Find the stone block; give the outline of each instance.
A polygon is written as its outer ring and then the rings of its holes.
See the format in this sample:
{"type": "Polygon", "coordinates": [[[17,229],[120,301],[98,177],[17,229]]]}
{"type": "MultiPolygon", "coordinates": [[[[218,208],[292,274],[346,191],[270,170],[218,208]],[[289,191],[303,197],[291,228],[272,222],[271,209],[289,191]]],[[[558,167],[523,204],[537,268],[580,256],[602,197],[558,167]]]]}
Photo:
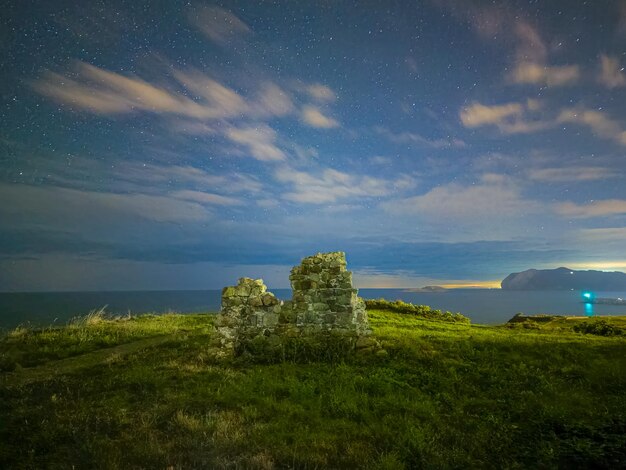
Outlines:
{"type": "Polygon", "coordinates": [[[251,296],[248,300],[248,305],[249,305],[253,307],[259,307],[263,305],[263,299],[259,296],[251,296]]]}
{"type": "Polygon", "coordinates": [[[279,302],[277,298],[271,293],[265,293],[262,297],[262,304],[265,306],[273,306],[278,304],[279,302]]]}
{"type": "Polygon", "coordinates": [[[222,289],[222,298],[228,298],[233,297],[236,295],[236,291],[235,287],[231,286],[227,286],[222,289]]]}
{"type": "Polygon", "coordinates": [[[263,326],[269,327],[273,327],[277,325],[279,319],[279,315],[271,312],[266,312],[263,318],[263,326]]]}

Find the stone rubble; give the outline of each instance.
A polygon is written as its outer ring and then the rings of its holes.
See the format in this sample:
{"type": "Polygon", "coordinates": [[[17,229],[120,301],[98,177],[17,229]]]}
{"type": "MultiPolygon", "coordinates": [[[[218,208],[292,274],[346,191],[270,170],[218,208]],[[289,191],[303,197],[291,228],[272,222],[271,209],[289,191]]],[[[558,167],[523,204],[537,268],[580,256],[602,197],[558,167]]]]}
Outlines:
{"type": "Polygon", "coordinates": [[[271,344],[278,344],[281,337],[293,337],[332,334],[350,342],[357,351],[373,351],[380,348],[374,338],[367,338],[371,334],[364,301],[357,296],[358,290],[352,286],[352,273],[346,269],[345,252],[318,253],[303,259],[300,265],[293,268],[289,277],[293,293],[291,301],[281,301],[269,292],[261,279],[240,278],[236,286],[228,286],[223,289],[221,310],[216,319],[213,346],[218,357],[232,356],[245,349],[246,343],[261,339],[271,344]]]}

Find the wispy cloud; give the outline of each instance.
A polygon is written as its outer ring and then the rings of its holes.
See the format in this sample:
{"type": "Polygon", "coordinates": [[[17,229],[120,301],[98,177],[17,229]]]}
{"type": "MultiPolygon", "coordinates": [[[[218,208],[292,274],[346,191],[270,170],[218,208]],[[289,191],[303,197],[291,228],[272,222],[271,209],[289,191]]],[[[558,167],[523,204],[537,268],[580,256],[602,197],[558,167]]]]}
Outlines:
{"type": "Polygon", "coordinates": [[[245,147],[249,152],[251,156],[260,161],[278,161],[286,159],[285,153],[275,145],[276,137],[276,133],[270,126],[263,124],[255,126],[243,127],[240,128],[234,127],[229,128],[225,134],[228,139],[234,143],[245,147]]]}
{"type": "Polygon", "coordinates": [[[485,125],[498,125],[507,120],[521,116],[524,110],[523,106],[519,103],[509,103],[501,105],[496,105],[490,106],[479,103],[475,103],[461,110],[460,117],[465,127],[477,127],[485,125]]]}
{"type": "Polygon", "coordinates": [[[179,83],[183,85],[186,89],[198,98],[202,99],[201,103],[203,108],[208,108],[204,115],[192,116],[202,118],[226,118],[249,112],[248,106],[245,99],[233,90],[212,79],[206,75],[198,71],[192,70],[185,72],[174,70],[172,73],[179,83]]]}
{"type": "Polygon", "coordinates": [[[43,95],[61,103],[98,114],[117,114],[138,112],[161,113],[172,114],[201,119],[211,119],[229,117],[241,112],[246,102],[232,90],[206,77],[194,76],[175,71],[175,77],[191,91],[204,98],[204,102],[197,102],[179,93],[171,92],[164,88],[153,85],[137,77],[128,77],[93,66],[83,62],[77,62],[76,67],[78,79],[74,80],[52,72],[46,72],[43,78],[33,83],[34,89],[43,95]]]}
{"type": "Polygon", "coordinates": [[[401,144],[410,144],[427,147],[438,149],[443,148],[461,148],[467,145],[460,139],[455,138],[435,139],[428,139],[416,133],[410,132],[402,132],[396,133],[385,127],[381,126],[375,126],[374,130],[379,134],[386,138],[391,142],[401,144]]]}
{"type": "Polygon", "coordinates": [[[427,217],[430,222],[449,224],[453,220],[461,224],[459,230],[466,225],[482,226],[490,221],[496,221],[507,220],[513,217],[518,220],[524,216],[541,211],[541,205],[534,201],[525,199],[521,194],[520,188],[506,176],[497,174],[484,174],[480,181],[474,184],[464,185],[457,183],[451,183],[439,186],[432,189],[424,194],[407,198],[385,202],[382,206],[389,212],[405,215],[419,215],[427,217]]]}
{"type": "Polygon", "coordinates": [[[193,201],[202,204],[208,204],[222,206],[228,206],[241,205],[242,201],[238,199],[231,197],[205,192],[189,190],[182,190],[171,193],[172,197],[189,201],[193,201]]]}
{"type": "Polygon", "coordinates": [[[621,215],[626,214],[626,200],[618,199],[611,199],[607,200],[600,200],[591,202],[587,204],[578,204],[570,202],[562,203],[556,206],[557,212],[562,215],[577,218],[588,218],[621,215]]]}
{"type": "MultiPolygon", "coordinates": [[[[581,229],[579,232],[579,237],[585,241],[598,242],[618,241],[626,244],[626,227],[610,227],[608,228],[601,228],[581,229]]],[[[624,263],[625,267],[626,263],[624,263]]]]}
{"type": "Polygon", "coordinates": [[[522,84],[535,84],[549,86],[558,86],[576,83],[580,77],[580,71],[578,65],[553,66],[549,66],[531,62],[518,62],[515,65],[509,77],[513,83],[522,84]]]}
{"type": "Polygon", "coordinates": [[[251,176],[237,172],[226,173],[217,175],[192,166],[170,165],[161,165],[130,163],[125,162],[116,166],[113,175],[117,181],[126,181],[136,185],[132,190],[139,191],[157,187],[161,184],[166,183],[170,186],[177,186],[204,192],[208,190],[212,192],[217,188],[228,194],[239,193],[247,193],[256,194],[262,191],[263,185],[259,180],[251,176]]]}
{"type": "Polygon", "coordinates": [[[626,86],[626,75],[624,72],[624,67],[622,66],[617,58],[608,56],[603,53],[600,57],[600,70],[598,78],[599,82],[608,88],[612,89],[613,88],[626,86]]]}
{"type": "Polygon", "coordinates": [[[545,168],[531,169],[528,173],[531,180],[545,182],[563,182],[586,181],[591,181],[602,180],[621,176],[621,173],[609,168],[601,167],[559,167],[555,168],[545,168]]]}
{"type": "Polygon", "coordinates": [[[339,122],[335,119],[324,114],[321,109],[315,106],[307,105],[302,108],[301,116],[302,120],[306,125],[317,128],[322,128],[326,129],[339,127],[340,126],[339,122]]]}
{"type": "Polygon", "coordinates": [[[291,97],[289,93],[274,83],[270,82],[266,82],[261,85],[256,101],[252,106],[253,115],[262,117],[269,116],[285,116],[292,113],[295,107],[291,97]]]}
{"type": "Polygon", "coordinates": [[[517,41],[516,46],[516,57],[518,61],[540,63],[544,62],[548,56],[548,49],[541,36],[537,28],[525,20],[513,20],[513,26],[512,31],[517,41]]]}
{"type": "MultiPolygon", "coordinates": [[[[161,118],[169,131],[184,135],[221,137],[235,147],[225,148],[224,153],[251,157],[261,161],[281,161],[288,157],[282,147],[293,148],[296,155],[302,154],[295,143],[283,139],[279,141],[277,133],[268,123],[271,119],[299,116],[304,125],[325,129],[339,127],[339,122],[314,105],[306,105],[301,109],[286,89],[273,82],[265,80],[258,83],[257,88],[246,97],[202,72],[194,69],[183,71],[170,67],[164,81],[159,85],[152,84],[136,76],[127,76],[99,68],[79,61],[75,66],[75,78],[69,78],[53,72],[45,72],[42,78],[32,83],[34,89],[43,95],[75,109],[102,115],[145,113],[155,114],[161,118]]],[[[335,95],[330,88],[318,83],[304,85],[307,96],[314,95],[320,101],[330,102],[335,95]]]]}
{"type": "Polygon", "coordinates": [[[541,108],[536,100],[529,100],[525,103],[512,102],[499,105],[486,105],[476,102],[460,110],[459,116],[463,125],[469,128],[475,128],[485,126],[495,126],[503,133],[507,134],[530,133],[548,129],[555,124],[551,122],[537,119],[533,120],[529,119],[529,115],[541,108]]]}
{"type": "Polygon", "coordinates": [[[336,100],[336,93],[329,87],[319,83],[314,83],[308,85],[304,88],[305,92],[312,98],[318,101],[323,102],[331,102],[336,100]]]}
{"type": "Polygon", "coordinates": [[[573,123],[589,127],[594,133],[601,137],[613,140],[622,145],[626,146],[626,131],[622,129],[619,123],[610,118],[607,114],[601,111],[592,110],[581,107],[579,108],[571,108],[562,110],[557,119],[559,123],[573,123]]]}
{"type": "Polygon", "coordinates": [[[45,224],[53,226],[67,227],[75,225],[79,230],[83,218],[88,224],[92,217],[99,217],[102,221],[112,217],[137,217],[154,222],[183,223],[208,221],[212,214],[204,207],[196,202],[182,200],[172,197],[134,193],[130,194],[106,192],[87,191],[49,186],[43,187],[24,185],[12,185],[0,184],[0,194],[3,200],[13,201],[10,206],[0,206],[0,212],[14,220],[36,221],[37,224],[45,224]]]}
{"type": "Polygon", "coordinates": [[[288,191],[283,194],[283,198],[293,202],[313,204],[321,204],[334,203],[340,200],[355,198],[370,198],[387,196],[396,190],[400,191],[412,186],[411,182],[404,178],[400,178],[394,181],[368,176],[351,174],[328,168],[310,172],[301,171],[285,166],[278,169],[275,174],[275,178],[280,182],[287,185],[288,191]]]}
{"type": "MultiPolygon", "coordinates": [[[[256,94],[249,98],[243,97],[235,91],[197,70],[183,71],[172,69],[171,73],[178,85],[184,87],[186,94],[173,90],[173,85],[168,88],[151,84],[138,77],[129,77],[99,68],[79,61],[75,66],[77,78],[73,79],[51,72],[45,72],[43,78],[32,83],[36,91],[58,102],[98,114],[124,114],[142,112],[160,114],[178,115],[188,120],[182,130],[190,129],[189,133],[199,133],[200,125],[207,126],[206,120],[257,118],[288,115],[296,110],[289,93],[274,83],[265,81],[259,84],[256,94]]],[[[208,126],[205,130],[212,134],[216,130],[208,126]]]]}
{"type": "Polygon", "coordinates": [[[513,49],[515,62],[545,63],[548,57],[549,49],[538,28],[529,17],[513,7],[509,2],[501,2],[497,3],[468,0],[431,0],[435,3],[451,12],[458,20],[468,23],[477,35],[484,41],[497,43],[513,49]]]}
{"type": "Polygon", "coordinates": [[[513,61],[512,70],[508,75],[508,80],[513,83],[522,84],[535,84],[543,86],[561,86],[577,82],[581,76],[579,67],[575,65],[554,66],[549,64],[550,48],[537,25],[530,16],[523,13],[507,2],[503,2],[497,5],[490,3],[477,2],[464,0],[432,0],[436,3],[451,11],[455,17],[470,24],[475,32],[485,41],[496,41],[513,50],[513,61]]]}
{"type": "Polygon", "coordinates": [[[623,259],[618,261],[612,260],[603,260],[587,262],[579,262],[565,263],[569,268],[579,270],[589,270],[612,271],[626,271],[626,260],[623,259]]]}
{"type": "Polygon", "coordinates": [[[188,16],[191,24],[197,28],[212,41],[222,46],[226,46],[244,37],[249,36],[252,32],[249,26],[229,10],[216,6],[203,6],[205,5],[190,9],[188,16]]]}

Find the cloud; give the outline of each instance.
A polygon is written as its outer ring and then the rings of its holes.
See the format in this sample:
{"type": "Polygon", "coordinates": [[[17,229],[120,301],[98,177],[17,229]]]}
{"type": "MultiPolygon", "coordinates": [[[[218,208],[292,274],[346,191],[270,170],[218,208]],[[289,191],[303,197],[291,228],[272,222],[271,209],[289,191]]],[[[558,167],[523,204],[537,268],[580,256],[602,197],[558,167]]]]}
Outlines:
{"type": "Polygon", "coordinates": [[[266,82],[261,87],[256,102],[252,105],[254,114],[261,116],[284,116],[293,112],[295,108],[291,98],[289,94],[274,83],[266,82]]]}
{"type": "Polygon", "coordinates": [[[3,201],[11,201],[11,204],[0,206],[0,213],[14,221],[19,220],[29,224],[43,224],[47,225],[80,228],[82,224],[92,224],[95,219],[100,224],[105,224],[106,219],[132,216],[155,222],[168,223],[183,223],[208,221],[211,217],[211,213],[198,203],[191,201],[184,201],[171,197],[136,193],[130,194],[106,192],[86,191],[67,188],[0,184],[0,196],[3,201]]]}
{"type": "Polygon", "coordinates": [[[276,132],[270,127],[264,124],[240,128],[232,127],[225,132],[226,137],[231,141],[236,144],[246,147],[252,157],[261,161],[277,161],[284,160],[287,156],[275,144],[276,136],[276,132]]]}
{"type": "Polygon", "coordinates": [[[569,268],[577,270],[590,270],[613,271],[617,270],[622,271],[626,271],[626,260],[614,261],[616,260],[601,260],[599,261],[585,262],[579,263],[581,262],[565,263],[569,268]]]}
{"type": "Polygon", "coordinates": [[[489,106],[478,103],[473,104],[461,110],[460,117],[462,122],[465,127],[477,127],[485,125],[497,125],[509,118],[521,116],[524,110],[523,106],[519,103],[509,103],[502,105],[489,106]]]}
{"type": "Polygon", "coordinates": [[[323,114],[321,110],[313,105],[307,105],[302,108],[302,113],[301,117],[303,122],[308,125],[312,127],[318,128],[322,128],[326,129],[339,127],[340,123],[336,120],[323,114]]]}
{"type": "Polygon", "coordinates": [[[113,175],[117,181],[127,181],[138,185],[132,190],[139,190],[157,187],[163,183],[185,187],[187,189],[193,188],[199,190],[219,188],[225,193],[260,193],[264,187],[256,178],[237,172],[216,175],[192,166],[140,164],[124,162],[116,166],[113,175]]]}
{"type": "Polygon", "coordinates": [[[339,200],[353,198],[369,198],[386,196],[397,190],[403,190],[411,186],[405,177],[394,181],[369,176],[355,175],[328,168],[315,172],[299,171],[287,166],[278,169],[275,174],[276,180],[287,185],[291,190],[283,194],[283,199],[293,202],[312,204],[324,204],[333,203],[339,200]]]}
{"type": "Polygon", "coordinates": [[[172,73],[178,82],[197,97],[204,99],[204,104],[203,108],[207,108],[204,115],[194,116],[192,117],[207,118],[223,118],[235,116],[243,113],[248,112],[248,107],[244,98],[233,90],[197,71],[191,71],[185,72],[174,70],[172,73]]]}
{"type": "Polygon", "coordinates": [[[612,227],[608,228],[603,228],[581,229],[579,233],[580,238],[586,241],[597,242],[607,242],[616,241],[624,243],[626,242],[626,227],[612,227]]]}
{"type": "Polygon", "coordinates": [[[404,144],[413,144],[437,149],[444,148],[461,148],[466,146],[465,142],[459,139],[454,138],[438,139],[428,139],[418,134],[410,132],[405,132],[395,133],[388,129],[382,126],[375,126],[374,129],[377,133],[383,136],[393,143],[404,144]]]}
{"type": "Polygon", "coordinates": [[[375,165],[389,166],[393,163],[393,159],[391,157],[385,156],[374,156],[370,158],[369,157],[369,162],[375,165]]]}
{"type": "Polygon", "coordinates": [[[336,100],[336,94],[332,89],[327,86],[318,83],[314,83],[306,86],[305,91],[310,97],[318,101],[323,102],[331,102],[336,100]]]}
{"type": "Polygon", "coordinates": [[[531,17],[518,9],[514,8],[510,2],[501,2],[496,5],[491,2],[486,2],[467,0],[431,0],[450,11],[459,20],[469,23],[477,34],[484,40],[504,45],[514,51],[512,71],[508,75],[508,80],[513,83],[558,86],[575,83],[580,79],[580,68],[576,65],[556,66],[548,65],[550,48],[542,36],[541,32],[531,17]]]}
{"type": "Polygon", "coordinates": [[[500,280],[487,281],[481,280],[455,279],[449,279],[434,278],[427,276],[420,276],[409,270],[395,270],[391,273],[368,267],[361,269],[353,269],[354,285],[360,289],[371,288],[414,288],[418,286],[434,285],[452,288],[465,287],[500,288],[500,280]]]}
{"type": "Polygon", "coordinates": [[[548,52],[547,47],[542,39],[540,34],[536,27],[535,27],[525,20],[518,20],[514,22],[513,33],[517,40],[516,51],[517,60],[521,61],[544,62],[547,58],[548,52]]]}
{"type": "Polygon", "coordinates": [[[610,139],[622,145],[626,146],[626,133],[617,122],[613,120],[604,112],[582,108],[571,108],[562,110],[557,119],[559,123],[573,123],[589,127],[598,136],[610,139]]]}
{"type": "Polygon", "coordinates": [[[209,204],[223,206],[241,205],[243,203],[238,199],[234,198],[211,193],[189,190],[181,190],[170,193],[172,197],[189,201],[193,201],[202,204],[209,204]]]}
{"type": "Polygon", "coordinates": [[[181,94],[171,92],[165,89],[151,84],[137,77],[131,78],[93,66],[83,62],[78,62],[75,67],[80,81],[68,78],[53,72],[45,72],[43,78],[33,83],[33,88],[41,94],[61,103],[90,111],[96,114],[115,114],[132,113],[140,111],[161,114],[174,114],[199,119],[212,119],[230,117],[242,112],[246,102],[233,91],[213,80],[197,74],[187,74],[180,72],[174,72],[175,77],[191,91],[204,98],[204,102],[197,102],[181,94]]]}
{"type": "Polygon", "coordinates": [[[503,5],[487,4],[465,0],[431,0],[437,5],[447,10],[456,18],[461,21],[469,23],[469,24],[479,36],[485,39],[491,39],[505,29],[504,26],[509,20],[510,16],[509,12],[503,5]]]}
{"type": "Polygon", "coordinates": [[[578,204],[569,202],[558,204],[556,207],[557,212],[562,215],[577,218],[588,218],[619,215],[626,214],[626,200],[614,199],[607,200],[594,201],[587,204],[578,204]]]}
{"type": "Polygon", "coordinates": [[[451,12],[458,20],[468,23],[479,37],[487,41],[496,41],[500,44],[515,48],[515,56],[518,61],[526,60],[543,62],[547,58],[548,49],[538,29],[527,17],[511,7],[507,1],[498,3],[467,0],[431,0],[435,3],[451,12]]]}
{"type": "MultiPolygon", "coordinates": [[[[42,255],[32,259],[0,259],[0,288],[5,291],[91,291],[112,290],[116,291],[133,290],[195,290],[220,289],[227,283],[235,283],[238,277],[245,276],[264,279],[267,284],[273,288],[287,288],[289,284],[289,270],[297,261],[286,265],[268,264],[243,264],[239,259],[237,263],[227,262],[188,261],[172,263],[158,259],[158,255],[152,260],[130,259],[104,259],[91,256],[79,256],[75,253],[55,253],[42,255]]],[[[146,304],[136,307],[146,309],[146,304]]]]}
{"type": "Polygon", "coordinates": [[[492,174],[485,174],[480,182],[470,185],[463,185],[456,183],[451,183],[436,187],[424,194],[403,199],[385,202],[383,206],[388,211],[398,214],[427,216],[431,222],[435,221],[447,223],[451,220],[462,221],[479,224],[491,219],[497,220],[515,218],[519,220],[522,216],[542,210],[537,202],[523,199],[518,186],[513,183],[504,175],[492,174]]]}
{"type": "Polygon", "coordinates": [[[513,83],[522,84],[534,84],[550,86],[558,86],[572,84],[578,81],[580,77],[580,71],[578,65],[556,66],[549,66],[525,61],[516,63],[509,77],[513,83]]]}
{"type": "Polygon", "coordinates": [[[598,77],[598,81],[608,88],[613,88],[626,86],[626,75],[624,72],[624,67],[620,66],[619,59],[602,54],[600,57],[600,73],[598,77]]]}
{"type": "Polygon", "coordinates": [[[212,41],[221,46],[226,46],[244,37],[249,36],[252,32],[248,25],[230,11],[217,6],[200,6],[189,11],[189,18],[190,22],[212,41]]]}
{"type": "Polygon", "coordinates": [[[454,184],[438,187],[423,195],[404,201],[403,206],[407,211],[438,216],[458,218],[471,218],[476,216],[483,217],[503,212],[517,212],[526,207],[521,201],[517,191],[497,184],[488,183],[481,185],[465,187],[454,184]]]}
{"type": "Polygon", "coordinates": [[[528,120],[528,114],[536,111],[540,109],[540,105],[537,100],[529,100],[526,104],[514,102],[498,105],[489,106],[476,102],[460,110],[459,116],[463,125],[469,128],[475,128],[485,126],[495,126],[502,132],[506,134],[531,133],[543,130],[553,126],[555,123],[539,120],[528,120]]]}
{"type": "Polygon", "coordinates": [[[186,120],[176,124],[176,128],[182,132],[192,134],[215,133],[216,129],[206,124],[205,120],[214,120],[284,116],[294,112],[295,107],[289,94],[274,83],[270,82],[261,83],[255,97],[247,99],[235,91],[197,70],[182,71],[173,69],[170,72],[178,84],[184,87],[186,94],[153,85],[137,77],[128,77],[96,67],[79,61],[75,66],[78,79],[73,79],[51,72],[45,72],[43,78],[33,83],[34,89],[41,94],[61,103],[98,114],[110,115],[143,112],[158,114],[169,114],[181,117],[186,120]]]}
{"type": "Polygon", "coordinates": [[[602,180],[614,177],[620,176],[620,174],[609,168],[599,167],[571,167],[565,168],[560,167],[556,168],[548,168],[534,169],[529,171],[529,176],[531,180],[546,182],[561,182],[584,181],[589,181],[602,180]]]}

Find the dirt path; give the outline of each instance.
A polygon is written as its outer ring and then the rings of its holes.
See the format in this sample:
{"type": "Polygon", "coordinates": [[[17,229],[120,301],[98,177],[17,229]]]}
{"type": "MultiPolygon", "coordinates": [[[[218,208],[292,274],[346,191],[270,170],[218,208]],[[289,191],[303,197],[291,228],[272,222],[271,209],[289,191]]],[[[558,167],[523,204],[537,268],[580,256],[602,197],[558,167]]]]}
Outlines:
{"type": "Polygon", "coordinates": [[[5,374],[0,379],[0,383],[6,386],[19,386],[74,372],[78,370],[104,364],[110,361],[141,350],[159,345],[177,337],[180,333],[162,335],[144,339],[71,357],[46,363],[35,367],[21,369],[17,371],[5,374]]]}

